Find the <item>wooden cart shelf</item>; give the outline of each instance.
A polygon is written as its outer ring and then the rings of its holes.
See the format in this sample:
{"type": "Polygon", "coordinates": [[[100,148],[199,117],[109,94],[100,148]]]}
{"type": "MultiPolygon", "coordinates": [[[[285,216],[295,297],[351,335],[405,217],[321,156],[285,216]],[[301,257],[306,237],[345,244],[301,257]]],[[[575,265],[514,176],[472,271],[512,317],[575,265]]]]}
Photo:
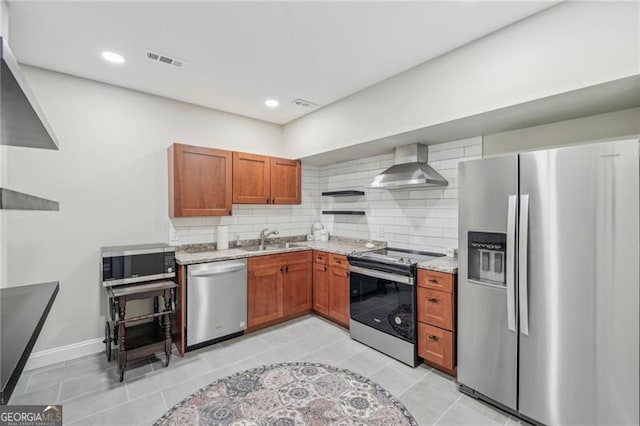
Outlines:
{"type": "Polygon", "coordinates": [[[171,315],[175,313],[176,283],[172,281],[153,281],[153,282],[107,287],[110,319],[105,324],[105,347],[107,359],[110,362],[112,355],[112,343],[118,347],[117,357],[120,374],[120,381],[123,381],[124,375],[128,362],[155,354],[157,352],[164,351],[166,356],[166,363],[167,367],[170,361],[172,340],[171,335],[171,315]],[[153,298],[154,302],[154,312],[129,318],[126,317],[126,306],[128,301],[153,298]],[[163,298],[163,307],[159,302],[159,297],[163,298]],[[144,320],[152,320],[148,322],[139,323],[144,320]]]}

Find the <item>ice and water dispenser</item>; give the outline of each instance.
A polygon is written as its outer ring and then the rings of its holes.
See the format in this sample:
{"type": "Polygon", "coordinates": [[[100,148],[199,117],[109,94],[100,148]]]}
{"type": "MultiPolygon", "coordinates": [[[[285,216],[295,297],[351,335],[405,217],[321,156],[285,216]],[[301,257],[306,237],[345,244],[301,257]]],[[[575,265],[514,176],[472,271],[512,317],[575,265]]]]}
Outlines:
{"type": "Polygon", "coordinates": [[[468,277],[473,280],[489,284],[506,285],[505,265],[506,257],[506,234],[500,233],[477,232],[471,231],[468,234],[468,277]]]}

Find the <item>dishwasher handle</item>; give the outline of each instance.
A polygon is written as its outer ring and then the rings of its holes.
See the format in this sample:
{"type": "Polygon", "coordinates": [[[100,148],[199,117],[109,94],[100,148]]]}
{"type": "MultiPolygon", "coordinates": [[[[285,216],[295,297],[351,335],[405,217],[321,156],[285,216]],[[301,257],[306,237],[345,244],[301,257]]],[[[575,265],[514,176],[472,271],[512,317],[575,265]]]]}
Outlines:
{"type": "Polygon", "coordinates": [[[206,269],[199,270],[194,272],[190,271],[189,275],[193,277],[201,277],[212,276],[227,273],[234,272],[246,269],[246,263],[235,263],[222,266],[215,267],[211,267],[206,269]]]}

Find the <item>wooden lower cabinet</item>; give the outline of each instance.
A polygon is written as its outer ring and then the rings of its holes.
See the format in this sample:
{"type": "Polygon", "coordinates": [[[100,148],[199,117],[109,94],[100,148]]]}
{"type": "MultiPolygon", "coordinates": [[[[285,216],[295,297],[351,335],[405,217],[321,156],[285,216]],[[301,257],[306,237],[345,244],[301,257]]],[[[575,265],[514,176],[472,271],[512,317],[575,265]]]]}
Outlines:
{"type": "Polygon", "coordinates": [[[286,316],[311,311],[313,303],[312,280],[313,275],[312,270],[312,263],[306,260],[302,263],[296,263],[285,266],[283,275],[284,281],[284,315],[286,316]]]}
{"type": "Polygon", "coordinates": [[[349,326],[350,311],[349,296],[350,292],[349,283],[348,263],[346,256],[319,251],[314,251],[313,256],[313,310],[325,317],[335,322],[348,328],[349,326]]]}
{"type": "Polygon", "coordinates": [[[456,275],[420,269],[418,273],[417,304],[418,332],[418,355],[423,358],[426,363],[451,375],[456,375],[456,275]]]}
{"type": "Polygon", "coordinates": [[[455,367],[454,361],[455,345],[455,341],[453,337],[453,332],[419,322],[418,325],[418,353],[420,357],[447,370],[452,371],[455,367]]]}
{"type": "Polygon", "coordinates": [[[311,251],[298,252],[251,257],[248,262],[248,329],[257,328],[277,322],[298,315],[310,312],[312,308],[312,272],[311,251]]]}
{"type": "Polygon", "coordinates": [[[321,263],[313,263],[313,310],[324,315],[328,315],[329,281],[329,267],[321,263]]]}
{"type": "Polygon", "coordinates": [[[281,266],[271,266],[249,269],[248,284],[248,327],[252,327],[273,321],[284,316],[284,275],[281,270],[281,266]]]}
{"type": "Polygon", "coordinates": [[[446,292],[420,287],[417,288],[418,306],[422,307],[418,311],[418,321],[449,330],[453,330],[453,323],[455,307],[453,301],[453,294],[446,292]]]}
{"type": "Polygon", "coordinates": [[[328,316],[337,322],[349,328],[350,310],[350,302],[349,275],[348,270],[332,266],[329,269],[328,316]]]}

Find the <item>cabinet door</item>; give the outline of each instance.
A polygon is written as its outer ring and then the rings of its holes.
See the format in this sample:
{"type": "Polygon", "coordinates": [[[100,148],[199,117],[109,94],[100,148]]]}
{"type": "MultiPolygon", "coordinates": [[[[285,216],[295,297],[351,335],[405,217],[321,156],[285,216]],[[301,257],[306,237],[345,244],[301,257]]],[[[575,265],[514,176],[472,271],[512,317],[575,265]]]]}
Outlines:
{"type": "Polygon", "coordinates": [[[336,321],[348,327],[349,326],[350,312],[350,298],[349,275],[347,270],[335,267],[329,267],[329,280],[328,315],[336,321]]]}
{"type": "Polygon", "coordinates": [[[283,274],[281,270],[281,266],[271,266],[267,267],[254,269],[249,268],[248,289],[248,326],[251,327],[281,318],[284,314],[283,303],[283,274]]]}
{"type": "Polygon", "coordinates": [[[271,158],[266,156],[257,155],[237,152],[233,152],[233,203],[240,204],[267,204],[271,203],[270,185],[271,179],[271,158]]]}
{"type": "Polygon", "coordinates": [[[271,195],[272,203],[277,204],[301,204],[301,166],[299,161],[277,158],[271,158],[271,195]]]}
{"type": "Polygon", "coordinates": [[[288,265],[284,267],[284,315],[291,315],[311,310],[312,308],[312,262],[305,262],[288,265]]]}
{"type": "Polygon", "coordinates": [[[204,216],[219,216],[232,215],[232,153],[228,151],[178,144],[173,144],[169,149],[169,204],[171,217],[204,216]]]}
{"type": "Polygon", "coordinates": [[[325,265],[321,263],[314,263],[313,272],[313,309],[318,312],[323,314],[328,315],[328,302],[329,268],[325,265]]]}

